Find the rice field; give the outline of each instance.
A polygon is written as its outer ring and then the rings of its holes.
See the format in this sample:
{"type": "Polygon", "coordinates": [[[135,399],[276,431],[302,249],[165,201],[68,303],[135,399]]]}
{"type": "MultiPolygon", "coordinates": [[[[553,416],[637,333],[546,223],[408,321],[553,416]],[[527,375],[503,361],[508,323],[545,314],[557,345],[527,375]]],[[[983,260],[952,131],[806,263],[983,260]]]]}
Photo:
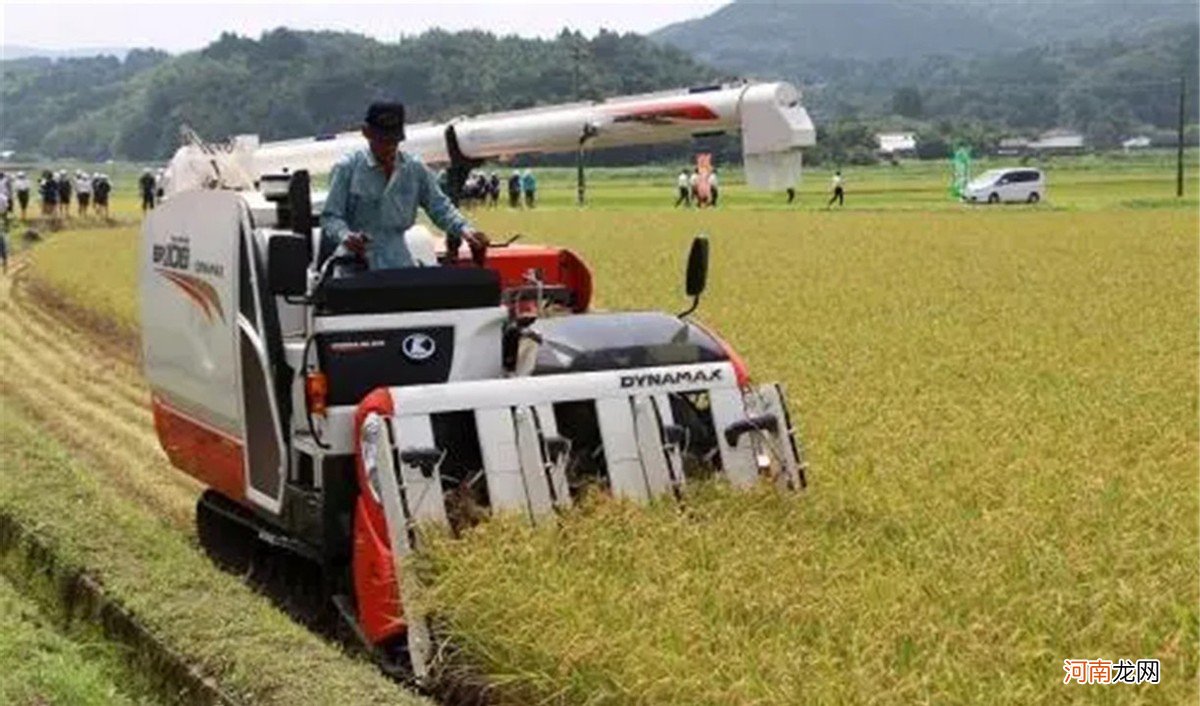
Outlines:
{"type": "MultiPolygon", "coordinates": [[[[599,308],[682,310],[682,272],[687,243],[699,231],[713,240],[709,287],[696,316],[715,327],[746,357],[755,379],[783,381],[810,460],[810,488],[798,496],[699,488],[683,510],[669,503],[645,509],[600,501],[542,531],[503,521],[484,524],[463,541],[437,544],[420,565],[435,580],[428,599],[465,662],[489,675],[500,702],[622,703],[979,702],[1179,703],[1196,701],[1200,626],[1200,489],[1197,485],[1198,232],[1195,196],[1176,203],[1161,175],[1077,171],[1040,207],[965,208],[945,201],[943,185],[930,174],[890,187],[887,172],[864,175],[861,201],[849,173],[847,209],[824,212],[818,186],[807,186],[796,209],[729,187],[726,209],[671,211],[668,190],[634,178],[595,180],[595,206],[581,211],[569,206],[569,181],[549,179],[542,210],[475,212],[474,217],[493,237],[513,234],[577,249],[594,268],[599,308]],[[1161,659],[1160,685],[1064,686],[1063,659],[1161,659]]],[[[30,276],[80,307],[94,306],[120,325],[134,326],[134,229],[60,233],[34,250],[30,276]],[[78,264],[99,251],[108,267],[78,264]]]]}

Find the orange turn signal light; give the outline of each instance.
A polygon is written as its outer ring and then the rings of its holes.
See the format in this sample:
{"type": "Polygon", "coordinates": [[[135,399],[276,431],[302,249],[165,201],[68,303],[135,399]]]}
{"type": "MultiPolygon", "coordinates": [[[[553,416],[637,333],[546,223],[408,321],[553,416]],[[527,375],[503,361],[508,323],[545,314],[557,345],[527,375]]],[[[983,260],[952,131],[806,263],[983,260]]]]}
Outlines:
{"type": "Polygon", "coordinates": [[[307,408],[310,414],[324,416],[327,408],[328,384],[326,375],[320,371],[310,371],[305,378],[305,391],[307,408]]]}

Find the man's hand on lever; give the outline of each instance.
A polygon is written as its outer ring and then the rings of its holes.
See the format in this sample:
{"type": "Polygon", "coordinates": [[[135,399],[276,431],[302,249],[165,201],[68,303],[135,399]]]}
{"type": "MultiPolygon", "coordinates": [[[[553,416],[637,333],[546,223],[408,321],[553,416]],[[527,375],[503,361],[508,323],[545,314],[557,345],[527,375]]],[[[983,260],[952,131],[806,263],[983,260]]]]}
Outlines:
{"type": "MultiPolygon", "coordinates": [[[[483,232],[475,230],[463,230],[461,237],[466,241],[471,253],[474,264],[481,267],[486,263],[486,251],[490,244],[488,236],[483,232]]],[[[457,261],[459,248],[461,240],[457,238],[447,238],[446,261],[452,263],[457,261]]]]}
{"type": "Polygon", "coordinates": [[[350,232],[344,236],[342,243],[343,247],[351,253],[361,258],[365,258],[366,245],[371,239],[368,234],[361,232],[350,232]]]}

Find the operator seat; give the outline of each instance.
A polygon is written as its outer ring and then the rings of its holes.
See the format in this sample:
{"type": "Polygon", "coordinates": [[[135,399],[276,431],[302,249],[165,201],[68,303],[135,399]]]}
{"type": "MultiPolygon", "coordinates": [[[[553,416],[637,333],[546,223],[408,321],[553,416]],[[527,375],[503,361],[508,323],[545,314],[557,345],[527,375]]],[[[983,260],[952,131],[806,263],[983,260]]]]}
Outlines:
{"type": "Polygon", "coordinates": [[[316,295],[317,315],[377,314],[493,307],[501,304],[501,289],[499,273],[483,267],[439,267],[418,267],[384,270],[369,270],[347,277],[338,277],[327,280],[316,295]]]}

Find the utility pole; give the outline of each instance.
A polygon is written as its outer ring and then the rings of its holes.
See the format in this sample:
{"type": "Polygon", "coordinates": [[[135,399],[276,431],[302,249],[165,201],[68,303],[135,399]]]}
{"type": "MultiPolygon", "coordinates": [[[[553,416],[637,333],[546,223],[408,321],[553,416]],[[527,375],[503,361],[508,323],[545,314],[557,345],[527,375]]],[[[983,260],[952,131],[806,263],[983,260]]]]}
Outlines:
{"type": "Polygon", "coordinates": [[[1185,97],[1186,75],[1181,75],[1179,83],[1179,108],[1178,119],[1177,154],[1176,196],[1180,198],[1183,196],[1184,174],[1184,132],[1185,110],[1185,97]]]}
{"type": "MultiPolygon", "coordinates": [[[[577,154],[577,206],[585,206],[585,185],[584,162],[584,152],[586,140],[590,137],[587,126],[585,126],[579,142],[577,154]]],[[[574,99],[577,101],[581,100],[580,89],[580,65],[584,50],[579,41],[578,37],[572,48],[574,74],[574,99]]]]}

